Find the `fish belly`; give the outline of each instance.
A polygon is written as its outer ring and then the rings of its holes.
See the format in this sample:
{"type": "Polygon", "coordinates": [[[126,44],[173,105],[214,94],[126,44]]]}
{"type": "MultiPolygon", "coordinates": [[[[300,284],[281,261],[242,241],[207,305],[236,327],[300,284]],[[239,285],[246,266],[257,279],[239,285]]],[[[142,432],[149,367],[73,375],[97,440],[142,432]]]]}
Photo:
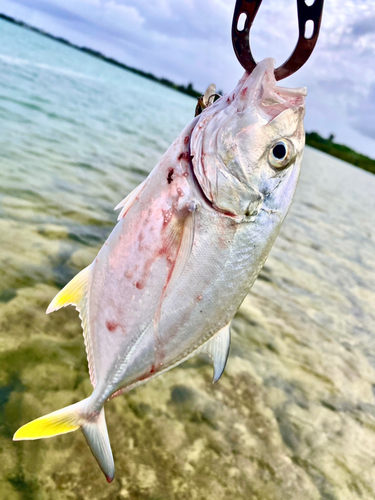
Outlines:
{"type": "MultiPolygon", "coordinates": [[[[199,208],[196,212],[194,242],[189,260],[182,274],[171,290],[164,297],[158,279],[150,279],[148,292],[141,301],[128,296],[126,300],[121,300],[126,294],[121,287],[117,288],[118,301],[116,306],[119,311],[114,322],[124,325],[119,331],[110,332],[106,331],[97,332],[100,345],[101,368],[96,391],[98,402],[102,403],[117,391],[123,392],[174,366],[185,359],[231,320],[260,271],[277,234],[278,218],[273,224],[269,222],[265,225],[260,218],[269,216],[261,214],[256,222],[237,223],[233,219],[199,208]],[[268,234],[263,234],[266,226],[268,234]]],[[[102,308],[103,312],[110,310],[115,314],[114,300],[112,296],[103,298],[102,308]]],[[[159,274],[168,274],[159,262],[159,274]]]]}

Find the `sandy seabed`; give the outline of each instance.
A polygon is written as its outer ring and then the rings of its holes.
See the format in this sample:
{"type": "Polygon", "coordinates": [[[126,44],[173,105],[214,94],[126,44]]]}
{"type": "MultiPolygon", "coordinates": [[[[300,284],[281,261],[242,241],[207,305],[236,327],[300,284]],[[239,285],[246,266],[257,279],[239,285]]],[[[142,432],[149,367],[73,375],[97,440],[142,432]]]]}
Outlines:
{"type": "Polygon", "coordinates": [[[29,420],[83,399],[91,392],[79,319],[75,310],[69,307],[46,317],[45,309],[57,291],[55,271],[63,267],[73,273],[88,265],[98,249],[86,245],[67,253],[67,231],[61,226],[24,224],[7,218],[0,221],[0,500],[127,499],[232,500],[373,500],[375,496],[375,200],[375,177],[307,147],[302,174],[295,201],[265,267],[234,319],[231,351],[225,373],[217,384],[211,385],[212,367],[204,360],[197,357],[106,405],[106,417],[116,465],[115,481],[108,486],[80,432],[41,441],[12,443],[13,431],[29,420]]]}

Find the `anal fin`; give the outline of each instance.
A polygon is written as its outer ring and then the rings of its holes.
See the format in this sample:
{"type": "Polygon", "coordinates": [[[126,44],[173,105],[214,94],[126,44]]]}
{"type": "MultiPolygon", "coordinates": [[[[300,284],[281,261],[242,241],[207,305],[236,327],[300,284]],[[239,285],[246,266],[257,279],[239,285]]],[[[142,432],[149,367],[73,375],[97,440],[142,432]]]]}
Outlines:
{"type": "Polygon", "coordinates": [[[230,326],[230,321],[227,325],[220,330],[208,341],[199,348],[196,352],[196,354],[204,354],[208,355],[211,359],[213,363],[214,371],[213,379],[213,383],[217,382],[221,376],[225,368],[229,353],[231,337],[230,326]]]}

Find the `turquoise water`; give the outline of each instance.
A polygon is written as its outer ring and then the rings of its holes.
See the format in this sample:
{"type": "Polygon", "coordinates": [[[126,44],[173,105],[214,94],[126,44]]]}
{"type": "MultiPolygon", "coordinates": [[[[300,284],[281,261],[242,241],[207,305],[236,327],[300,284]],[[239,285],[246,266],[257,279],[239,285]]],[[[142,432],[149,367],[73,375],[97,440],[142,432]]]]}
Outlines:
{"type": "MultiPolygon", "coordinates": [[[[0,184],[0,218],[20,222],[20,232],[24,223],[42,233],[46,224],[64,228],[69,233],[60,250],[61,258],[52,277],[61,284],[67,277],[62,271],[69,255],[82,245],[94,245],[101,242],[115,222],[114,206],[146,176],[175,137],[194,113],[195,100],[171,90],[16,26],[0,21],[1,38],[0,59],[0,141],[1,161],[0,184]]],[[[43,269],[38,269],[37,280],[51,280],[43,269]]]]}
{"type": "Polygon", "coordinates": [[[198,357],[106,405],[106,416],[116,464],[116,480],[108,487],[80,432],[44,441],[12,443],[13,432],[27,421],[87,397],[91,391],[79,320],[73,308],[67,308],[46,317],[45,309],[56,293],[75,273],[89,264],[116,222],[115,205],[146,176],[175,137],[194,114],[195,100],[14,25],[0,22],[0,500],[131,499],[140,500],[374,500],[375,494],[375,176],[306,147],[301,177],[292,208],[264,268],[234,320],[231,351],[226,370],[218,384],[211,385],[212,368],[198,357]]]}

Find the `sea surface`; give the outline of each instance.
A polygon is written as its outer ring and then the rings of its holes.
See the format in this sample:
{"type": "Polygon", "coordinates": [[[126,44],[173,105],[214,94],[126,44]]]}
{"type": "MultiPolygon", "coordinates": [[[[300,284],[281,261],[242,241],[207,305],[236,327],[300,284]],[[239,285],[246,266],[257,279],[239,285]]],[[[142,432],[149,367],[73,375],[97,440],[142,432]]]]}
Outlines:
{"type": "Polygon", "coordinates": [[[79,319],[73,307],[45,316],[45,309],[57,291],[93,259],[117,220],[113,207],[144,179],[195,112],[195,100],[25,29],[0,20],[0,499],[5,500],[121,499],[236,500],[346,500],[375,498],[375,176],[307,147],[301,177],[292,208],[262,273],[234,319],[232,347],[226,370],[219,383],[211,385],[212,367],[198,357],[137,389],[106,404],[106,416],[116,464],[116,479],[107,485],[80,432],[42,441],[12,443],[13,432],[27,421],[87,397],[91,392],[79,319]]]}

